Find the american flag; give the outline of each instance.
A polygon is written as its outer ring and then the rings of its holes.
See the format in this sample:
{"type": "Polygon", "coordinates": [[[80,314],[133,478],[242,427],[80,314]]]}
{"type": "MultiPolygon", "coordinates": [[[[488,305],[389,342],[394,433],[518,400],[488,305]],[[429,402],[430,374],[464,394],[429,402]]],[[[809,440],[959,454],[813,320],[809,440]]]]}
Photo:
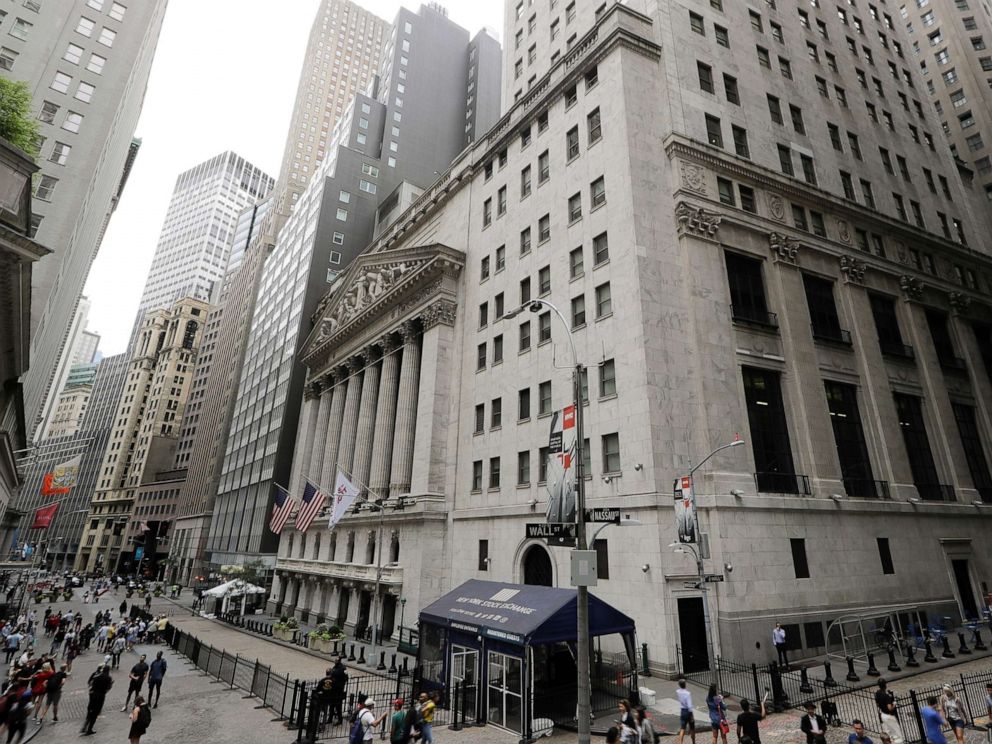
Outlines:
{"type": "Polygon", "coordinates": [[[273,509],[269,524],[269,529],[276,534],[280,534],[282,530],[289,518],[296,503],[295,499],[292,499],[285,488],[273,483],[274,498],[273,509]]]}
{"type": "Polygon", "coordinates": [[[306,531],[310,525],[320,512],[325,504],[326,496],[322,491],[307,480],[302,499],[299,511],[296,518],[296,527],[298,531],[302,533],[306,531]]]}

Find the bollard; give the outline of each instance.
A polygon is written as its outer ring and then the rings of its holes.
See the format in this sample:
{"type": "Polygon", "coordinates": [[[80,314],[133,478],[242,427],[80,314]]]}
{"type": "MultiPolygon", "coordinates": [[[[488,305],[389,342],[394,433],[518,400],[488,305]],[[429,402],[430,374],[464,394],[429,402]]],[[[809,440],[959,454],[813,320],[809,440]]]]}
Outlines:
{"type": "Polygon", "coordinates": [[[814,689],[810,683],[808,677],[807,669],[804,666],[800,671],[800,685],[799,689],[802,694],[810,694],[814,692],[814,689]]]}
{"type": "Polygon", "coordinates": [[[350,646],[350,652],[348,656],[348,661],[356,661],[355,652],[355,645],[353,642],[350,646]]]}
{"type": "Polygon", "coordinates": [[[360,648],[360,654],[357,663],[361,664],[363,665],[367,663],[365,657],[365,648],[363,644],[360,648]]]}
{"type": "Polygon", "coordinates": [[[824,664],[825,676],[823,681],[825,687],[836,687],[838,683],[835,680],[832,675],[831,665],[829,661],[825,661],[824,664]]]}
{"type": "Polygon", "coordinates": [[[919,662],[915,656],[915,646],[911,645],[907,645],[907,652],[906,667],[919,667],[919,662]]]}
{"type": "Polygon", "coordinates": [[[897,672],[901,671],[901,667],[898,664],[895,657],[895,649],[891,647],[888,649],[889,663],[887,669],[892,672],[897,672]]]}
{"type": "Polygon", "coordinates": [[[955,654],[951,650],[950,648],[948,636],[944,635],[942,638],[942,644],[943,648],[942,657],[945,658],[955,658],[955,654]]]}
{"type": "Polygon", "coordinates": [[[388,671],[391,674],[397,674],[396,658],[396,654],[391,654],[391,662],[388,671]]]}
{"type": "Polygon", "coordinates": [[[462,730],[462,725],[458,715],[458,706],[461,698],[460,693],[462,685],[460,682],[455,684],[454,693],[451,703],[452,724],[447,727],[453,731],[458,731],[462,730]]]}
{"type": "Polygon", "coordinates": [[[868,667],[866,671],[868,675],[873,677],[877,677],[881,676],[880,673],[876,667],[873,654],[869,653],[867,655],[868,663],[868,667]]]}
{"type": "Polygon", "coordinates": [[[964,632],[958,632],[959,644],[960,642],[958,653],[965,655],[969,655],[973,652],[968,647],[966,642],[966,638],[964,632]]]}
{"type": "Polygon", "coordinates": [[[854,667],[854,659],[849,656],[846,659],[848,670],[846,678],[847,681],[855,682],[860,681],[860,677],[856,673],[854,667]]]}
{"type": "Polygon", "coordinates": [[[987,650],[987,647],[983,641],[981,636],[980,629],[976,626],[973,630],[973,643],[974,649],[979,651],[983,651],[987,650]]]}
{"type": "Polygon", "coordinates": [[[387,669],[385,662],[385,650],[380,653],[379,661],[376,667],[377,670],[382,671],[387,669]]]}
{"type": "Polygon", "coordinates": [[[928,637],[925,642],[925,654],[924,661],[930,663],[937,663],[938,659],[934,656],[931,641],[928,637]]]}

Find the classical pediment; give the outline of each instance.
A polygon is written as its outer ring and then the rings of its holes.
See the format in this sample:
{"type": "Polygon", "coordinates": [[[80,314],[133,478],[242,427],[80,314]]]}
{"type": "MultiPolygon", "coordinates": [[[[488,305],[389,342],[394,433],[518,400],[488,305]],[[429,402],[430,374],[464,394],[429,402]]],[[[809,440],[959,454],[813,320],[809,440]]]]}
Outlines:
{"type": "Polygon", "coordinates": [[[398,249],[365,254],[356,259],[336,286],[322,299],[313,317],[314,327],[302,350],[301,359],[310,366],[330,349],[346,341],[367,327],[384,319],[400,318],[405,310],[426,302],[432,296],[443,291],[443,277],[456,278],[464,265],[464,253],[440,244],[398,249]]]}

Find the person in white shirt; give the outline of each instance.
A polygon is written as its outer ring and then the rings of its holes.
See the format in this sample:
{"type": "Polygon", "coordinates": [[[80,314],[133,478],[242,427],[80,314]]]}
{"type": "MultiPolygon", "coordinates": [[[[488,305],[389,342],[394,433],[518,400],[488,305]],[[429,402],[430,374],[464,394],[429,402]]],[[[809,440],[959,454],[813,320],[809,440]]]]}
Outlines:
{"type": "Polygon", "coordinates": [[[678,688],[676,691],[676,696],[680,705],[680,727],[678,735],[678,743],[682,744],[686,732],[689,732],[692,743],[695,744],[695,729],[693,711],[693,706],[691,694],[686,688],[686,681],[683,679],[678,681],[678,688]]]}

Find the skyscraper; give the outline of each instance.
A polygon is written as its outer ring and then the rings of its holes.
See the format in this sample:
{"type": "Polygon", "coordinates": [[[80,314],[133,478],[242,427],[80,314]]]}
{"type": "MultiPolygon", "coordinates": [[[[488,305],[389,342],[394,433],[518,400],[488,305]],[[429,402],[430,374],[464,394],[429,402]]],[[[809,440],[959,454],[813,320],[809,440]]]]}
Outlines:
{"type": "Polygon", "coordinates": [[[139,304],[137,319],[132,337],[133,344],[149,310],[170,308],[176,301],[186,297],[208,301],[225,272],[236,221],[243,210],[266,197],[273,186],[272,178],[233,152],[224,152],[182,173],[177,178],[139,304]]]}
{"type": "Polygon", "coordinates": [[[401,8],[383,52],[376,82],[353,99],[332,133],[325,158],[280,233],[278,242],[263,268],[213,513],[208,544],[213,564],[232,563],[273,551],[276,542],[266,526],[272,482],[290,485],[290,462],[303,388],[303,369],[293,358],[311,329],[311,317],[327,287],[373,237],[378,215],[385,225],[472,141],[493,123],[489,118],[498,110],[498,73],[479,71],[480,66],[498,64],[497,41],[484,32],[473,38],[435,5],[424,5],[417,14],[401,8]]]}
{"type": "MultiPolygon", "coordinates": [[[[823,654],[832,621],[894,607],[907,616],[980,617],[984,582],[992,573],[987,537],[992,512],[992,342],[988,301],[992,288],[992,229],[962,180],[910,56],[906,26],[886,17],[884,5],[781,0],[755,5],[709,0],[633,0],[623,3],[511,0],[506,7],[506,114],[392,222],[327,290],[297,360],[309,370],[292,472],[322,481],[339,466],[364,475],[373,495],[396,507],[377,542],[378,510],[354,510],[329,535],[321,519],[306,532],[283,530],[272,595],[275,609],[362,630],[373,624],[395,632],[399,597],[420,608],[470,578],[568,587],[571,553],[528,535],[526,524],[547,519],[562,433],[551,422],[573,404],[583,412],[584,435],[573,444],[587,478],[578,482],[588,507],[614,507],[642,522],[642,527],[607,528],[596,537],[598,595],[633,618],[656,671],[709,667],[712,656],[765,663],[771,622],[786,625],[792,656],[823,654]],[[693,547],[677,544],[676,513],[691,482],[697,520],[693,547]]],[[[519,711],[501,703],[486,714],[499,725],[523,732],[519,711]]],[[[536,702],[532,715],[556,717],[554,704],[536,702]]]]}
{"type": "Polygon", "coordinates": [[[6,77],[27,82],[34,95],[34,109],[41,123],[40,174],[37,179],[34,223],[38,240],[54,251],[34,269],[32,307],[32,365],[24,379],[25,410],[29,439],[41,434],[41,426],[59,393],[57,375],[66,368],[62,357],[72,356],[67,337],[88,272],[136,150],[132,142],[167,3],[163,0],[124,4],[114,0],[66,0],[62,2],[23,2],[4,10],[0,18],[0,64],[6,77]]]}

